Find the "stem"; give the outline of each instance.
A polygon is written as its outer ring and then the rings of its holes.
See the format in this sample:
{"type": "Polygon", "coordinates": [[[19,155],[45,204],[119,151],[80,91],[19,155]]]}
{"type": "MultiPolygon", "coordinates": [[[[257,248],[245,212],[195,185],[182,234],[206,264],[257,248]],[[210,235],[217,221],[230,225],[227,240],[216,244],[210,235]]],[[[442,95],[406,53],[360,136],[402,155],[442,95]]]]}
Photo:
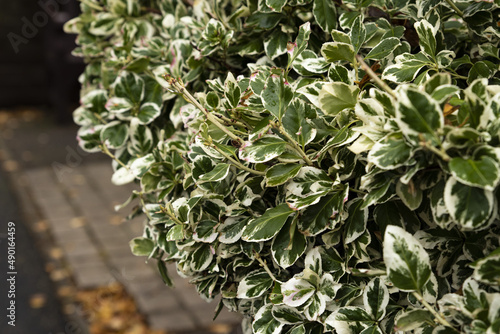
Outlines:
{"type": "Polygon", "coordinates": [[[271,278],[273,281],[277,281],[277,280],[273,274],[270,270],[266,263],[260,256],[260,254],[255,252],[255,257],[257,261],[258,261],[268,274],[271,278]]]}
{"type": "Polygon", "coordinates": [[[361,190],[355,189],[350,187],[349,190],[350,191],[361,194],[365,195],[369,194],[366,192],[361,190]]]}
{"type": "Polygon", "coordinates": [[[190,94],[181,84],[171,77],[166,76],[166,80],[181,94],[185,97],[187,101],[191,103],[197,108],[204,113],[208,120],[215,125],[225,133],[232,139],[242,144],[244,143],[244,140],[234,134],[222,124],[219,121],[217,117],[210,113],[190,94]]]}
{"type": "Polygon", "coordinates": [[[169,209],[165,207],[161,206],[160,207],[162,212],[166,214],[170,218],[178,225],[185,225],[172,213],[171,213],[169,209]]]}
{"type": "Polygon", "coordinates": [[[356,54],[356,58],[360,64],[362,69],[383,89],[393,97],[396,98],[396,94],[395,93],[385,82],[380,79],[364,61],[362,57],[356,54]]]}
{"type": "Polygon", "coordinates": [[[299,216],[299,214],[296,214],[292,222],[289,233],[290,240],[289,243],[285,249],[286,250],[291,250],[292,248],[293,240],[295,233],[298,220],[299,216]]]}
{"type": "Polygon", "coordinates": [[[241,122],[234,119],[231,119],[225,116],[220,114],[216,114],[216,117],[220,118],[222,120],[230,125],[236,125],[241,127],[246,128],[246,125],[241,122]]]}
{"type": "Polygon", "coordinates": [[[278,128],[281,134],[286,138],[293,148],[304,160],[309,166],[313,166],[313,163],[308,157],[297,142],[287,133],[281,124],[282,123],[279,123],[278,128]]]}
{"type": "Polygon", "coordinates": [[[211,144],[213,145],[208,145],[217,151],[232,163],[236,166],[246,171],[256,175],[263,176],[265,175],[265,172],[257,171],[247,167],[238,161],[232,158],[224,152],[217,147],[218,146],[211,144]]]}
{"type": "Polygon", "coordinates": [[[99,146],[99,147],[103,153],[107,155],[115,161],[124,168],[129,171],[129,169],[127,165],[126,165],[121,161],[114,155],[109,151],[108,147],[104,144],[102,145],[99,146]]]}
{"type": "Polygon", "coordinates": [[[445,161],[447,161],[447,162],[451,160],[451,158],[444,150],[440,150],[435,147],[429,142],[421,142],[420,145],[425,148],[439,156],[445,161]]]}
{"type": "Polygon", "coordinates": [[[446,1],[453,10],[462,18],[463,18],[464,13],[458,8],[452,0],[446,0],[446,1]]]}
{"type": "Polygon", "coordinates": [[[418,292],[414,291],[412,293],[421,304],[434,315],[438,322],[447,327],[449,327],[455,330],[456,330],[448,321],[435,310],[432,306],[428,304],[418,292]]]}

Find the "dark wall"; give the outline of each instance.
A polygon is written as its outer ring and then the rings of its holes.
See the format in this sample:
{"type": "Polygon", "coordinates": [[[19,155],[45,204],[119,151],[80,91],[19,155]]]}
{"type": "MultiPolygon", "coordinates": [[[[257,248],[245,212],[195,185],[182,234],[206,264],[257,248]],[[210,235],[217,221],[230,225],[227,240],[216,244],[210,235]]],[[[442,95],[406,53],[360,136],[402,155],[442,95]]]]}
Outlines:
{"type": "Polygon", "coordinates": [[[65,35],[62,29],[64,22],[78,15],[79,4],[78,0],[0,0],[0,107],[7,108],[13,108],[23,106],[43,106],[54,113],[55,118],[62,121],[70,119],[71,111],[78,99],[78,75],[84,70],[81,60],[70,55],[74,46],[75,35],[65,35]]]}

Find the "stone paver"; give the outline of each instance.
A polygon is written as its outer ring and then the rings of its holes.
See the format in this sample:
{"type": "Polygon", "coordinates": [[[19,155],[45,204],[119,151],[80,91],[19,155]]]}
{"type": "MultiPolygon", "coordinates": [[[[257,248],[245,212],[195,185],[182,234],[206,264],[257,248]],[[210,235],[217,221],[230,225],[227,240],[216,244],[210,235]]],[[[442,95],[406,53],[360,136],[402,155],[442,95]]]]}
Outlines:
{"type": "Polygon", "coordinates": [[[89,164],[75,167],[60,176],[51,166],[26,170],[26,181],[32,190],[35,203],[46,220],[57,244],[63,251],[70,270],[79,288],[90,288],[104,285],[117,281],[123,284],[153,328],[166,330],[170,332],[199,332],[216,324],[236,324],[241,318],[237,315],[223,310],[214,324],[212,320],[217,301],[207,303],[199,297],[194,287],[177,275],[174,264],[168,264],[169,271],[177,287],[171,289],[165,286],[157,272],[155,260],[145,263],[145,258],[135,256],[131,254],[128,244],[132,238],[142,235],[144,226],[144,217],[138,217],[128,221],[123,219],[132,205],[119,212],[114,212],[114,206],[125,202],[133,189],[137,189],[137,185],[118,187],[111,184],[112,169],[108,161],[89,164]]]}

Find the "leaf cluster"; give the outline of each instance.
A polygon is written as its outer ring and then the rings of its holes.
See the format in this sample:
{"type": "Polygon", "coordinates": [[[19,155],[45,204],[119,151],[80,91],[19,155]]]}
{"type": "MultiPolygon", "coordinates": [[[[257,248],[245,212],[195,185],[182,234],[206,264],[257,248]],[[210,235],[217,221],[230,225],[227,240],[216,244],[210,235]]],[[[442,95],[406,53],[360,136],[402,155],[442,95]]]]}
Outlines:
{"type": "Polygon", "coordinates": [[[128,201],[139,200],[132,214],[145,216],[144,234],[130,242],[134,254],[157,260],[159,271],[167,284],[172,284],[164,263],[175,261],[178,273],[195,285],[205,300],[221,296],[220,306],[245,315],[244,328],[247,333],[451,333],[498,333],[500,329],[500,147],[499,2],[420,0],[203,0],[81,0],[82,14],[66,24],[66,31],[78,34],[76,53],[89,63],[82,77],[82,104],[74,113],[80,147],[90,152],[104,152],[113,160],[115,184],[135,182],[141,186],[128,201]]]}

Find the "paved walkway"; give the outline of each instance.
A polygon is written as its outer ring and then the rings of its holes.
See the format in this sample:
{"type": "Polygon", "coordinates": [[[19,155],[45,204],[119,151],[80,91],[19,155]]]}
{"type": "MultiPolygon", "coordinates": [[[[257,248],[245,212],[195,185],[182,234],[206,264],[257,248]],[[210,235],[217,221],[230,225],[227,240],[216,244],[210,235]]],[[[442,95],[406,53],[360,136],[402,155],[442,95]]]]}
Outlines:
{"type": "MultiPolygon", "coordinates": [[[[131,254],[128,244],[132,238],[142,235],[144,220],[143,216],[127,221],[123,218],[133,205],[118,212],[114,212],[114,206],[125,201],[136,186],[132,185],[119,187],[111,184],[112,169],[109,159],[103,161],[88,159],[84,152],[79,151],[74,142],[70,142],[53,160],[19,168],[22,163],[16,162],[17,156],[21,156],[17,146],[14,152],[9,153],[9,146],[4,153],[4,168],[11,169],[14,183],[20,191],[24,188],[21,198],[23,208],[31,213],[32,224],[42,229],[47,229],[51,235],[55,246],[50,252],[53,256],[61,258],[69,271],[70,278],[78,290],[104,286],[116,281],[122,283],[130,295],[134,298],[139,309],[145,316],[152,328],[165,330],[169,333],[190,332],[229,332],[240,319],[236,314],[223,311],[214,323],[212,320],[217,301],[208,304],[200,298],[193,286],[178,276],[173,265],[167,266],[175,284],[175,288],[166,287],[157,272],[155,261],[145,264],[145,257],[137,257],[131,254]]],[[[43,149],[29,153],[38,157],[46,153],[43,149]]],[[[55,154],[50,151],[52,146],[48,145],[45,150],[48,155],[55,154]]],[[[10,142],[20,145],[14,138],[10,138],[10,142]]],[[[37,131],[42,131],[31,128],[30,135],[37,131]]],[[[49,130],[46,135],[51,136],[49,130]]]]}

